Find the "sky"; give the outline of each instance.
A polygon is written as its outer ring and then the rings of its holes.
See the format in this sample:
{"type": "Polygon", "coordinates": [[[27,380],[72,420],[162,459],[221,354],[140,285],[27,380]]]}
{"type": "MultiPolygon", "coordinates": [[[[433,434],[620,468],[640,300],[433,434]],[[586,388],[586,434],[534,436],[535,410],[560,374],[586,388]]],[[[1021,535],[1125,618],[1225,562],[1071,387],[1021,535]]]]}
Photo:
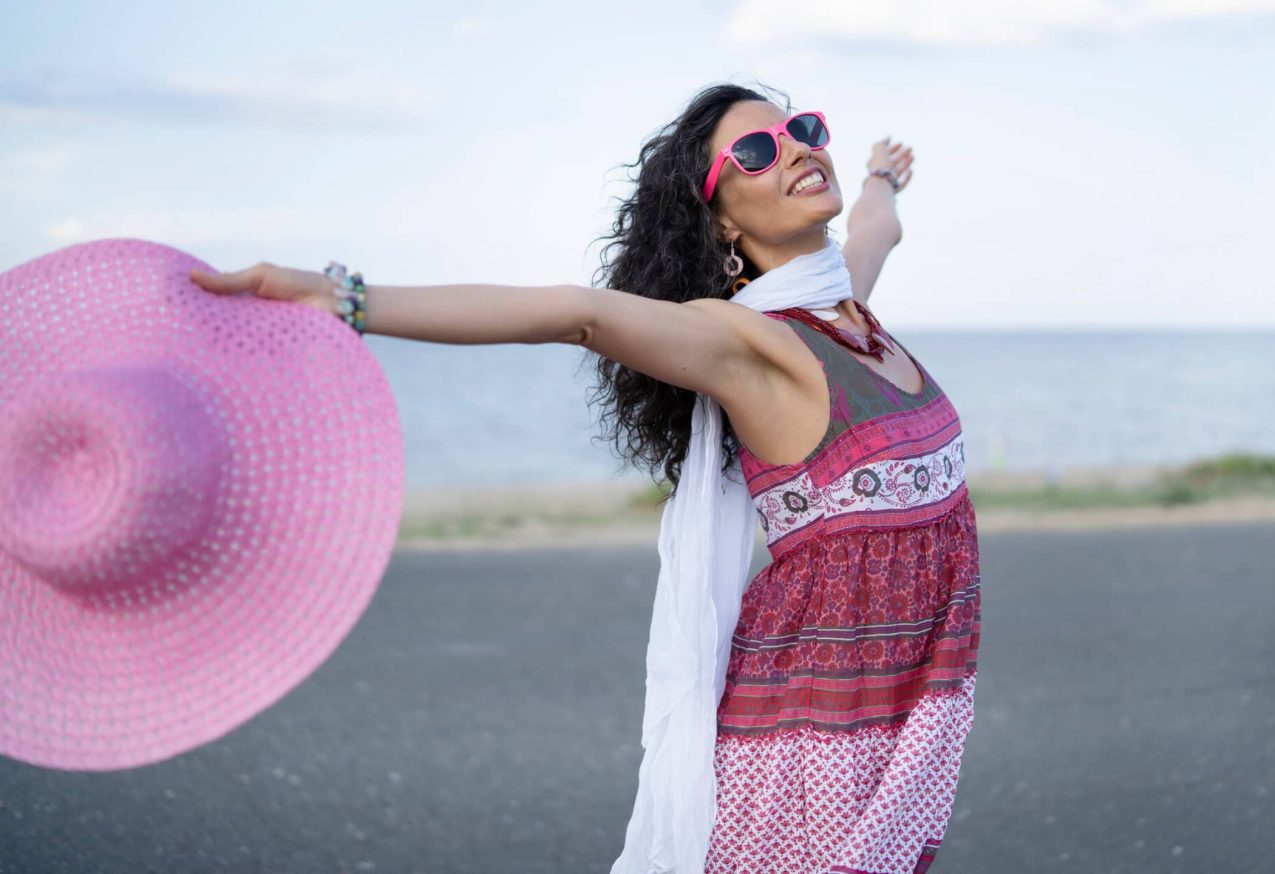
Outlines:
{"type": "Polygon", "coordinates": [[[1275,2],[968,0],[755,2],[422,2],[130,3],[8,3],[0,13],[6,48],[0,62],[0,270],[76,242],[115,236],[145,237],[179,247],[225,272],[263,261],[316,270],[338,259],[376,284],[590,284],[640,144],[673,119],[700,88],[720,81],[779,89],[801,108],[824,111],[847,209],[832,224],[841,235],[874,141],[889,136],[915,150],[914,176],[896,202],[904,233],[872,293],[873,311],[889,326],[930,329],[1121,329],[1275,327],[1275,288],[1266,256],[1275,244],[1275,157],[1275,2]]]}

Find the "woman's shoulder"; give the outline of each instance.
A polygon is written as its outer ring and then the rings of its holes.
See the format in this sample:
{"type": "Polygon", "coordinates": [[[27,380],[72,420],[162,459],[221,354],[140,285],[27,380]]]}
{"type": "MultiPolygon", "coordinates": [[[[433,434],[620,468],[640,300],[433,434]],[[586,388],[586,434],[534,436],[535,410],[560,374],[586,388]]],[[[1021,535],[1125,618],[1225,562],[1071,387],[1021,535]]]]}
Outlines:
{"type": "Polygon", "coordinates": [[[754,369],[767,372],[766,378],[749,378],[751,385],[765,384],[786,397],[794,392],[802,397],[827,391],[822,359],[816,351],[817,362],[811,360],[811,341],[793,327],[807,327],[778,313],[760,311],[722,298],[706,298],[694,302],[730,321],[751,351],[754,369]]]}
{"type": "Polygon", "coordinates": [[[790,322],[786,317],[778,313],[760,311],[724,298],[698,298],[685,302],[729,321],[741,334],[749,347],[768,360],[783,360],[785,351],[792,349],[792,330],[780,327],[779,322],[790,322]]]}
{"type": "Polygon", "coordinates": [[[749,342],[760,356],[794,376],[805,368],[804,363],[811,345],[809,334],[817,332],[804,323],[781,311],[759,311],[743,305],[722,300],[749,333],[749,342]],[[747,311],[739,315],[740,310],[747,311]]]}

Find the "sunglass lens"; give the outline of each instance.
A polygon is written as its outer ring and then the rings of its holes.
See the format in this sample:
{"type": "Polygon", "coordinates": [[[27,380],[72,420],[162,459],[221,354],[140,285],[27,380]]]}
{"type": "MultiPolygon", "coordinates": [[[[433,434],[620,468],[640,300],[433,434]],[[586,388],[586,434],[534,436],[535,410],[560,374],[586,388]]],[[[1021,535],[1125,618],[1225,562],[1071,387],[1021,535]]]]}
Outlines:
{"type": "Polygon", "coordinates": [[[814,148],[823,147],[828,141],[828,130],[818,116],[808,113],[796,116],[788,123],[788,129],[794,138],[814,148]]]}
{"type": "Polygon", "coordinates": [[[751,172],[764,170],[772,164],[777,158],[774,139],[767,133],[754,133],[746,136],[737,141],[732,150],[734,156],[746,170],[751,172]]]}

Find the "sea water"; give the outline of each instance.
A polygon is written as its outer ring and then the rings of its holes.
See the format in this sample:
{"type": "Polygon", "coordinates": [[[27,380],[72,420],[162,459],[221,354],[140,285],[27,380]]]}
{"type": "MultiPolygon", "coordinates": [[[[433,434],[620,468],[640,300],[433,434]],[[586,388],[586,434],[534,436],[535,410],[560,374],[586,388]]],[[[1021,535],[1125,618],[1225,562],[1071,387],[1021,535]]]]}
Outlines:
{"type": "MultiPolygon", "coordinates": [[[[1275,453],[1275,331],[1213,330],[1205,332],[929,331],[898,329],[892,331],[930,372],[962,417],[968,472],[989,470],[1058,472],[1075,467],[1174,464],[1231,451],[1275,453]]],[[[628,468],[602,433],[599,406],[588,404],[594,383],[593,352],[564,344],[457,345],[370,336],[366,341],[383,366],[396,397],[404,428],[408,487],[585,482],[603,480],[649,480],[648,474],[628,468]]]]}

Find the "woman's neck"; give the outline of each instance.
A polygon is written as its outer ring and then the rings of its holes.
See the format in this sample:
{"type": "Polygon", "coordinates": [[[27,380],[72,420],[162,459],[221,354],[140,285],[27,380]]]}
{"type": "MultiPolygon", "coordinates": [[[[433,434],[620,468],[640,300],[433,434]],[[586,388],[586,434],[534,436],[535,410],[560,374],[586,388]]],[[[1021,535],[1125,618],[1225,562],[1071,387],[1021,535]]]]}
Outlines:
{"type": "Polygon", "coordinates": [[[854,298],[841,301],[835,307],[817,308],[820,312],[836,312],[840,318],[828,322],[856,334],[866,335],[870,329],[870,325],[855,305],[854,298]]]}

